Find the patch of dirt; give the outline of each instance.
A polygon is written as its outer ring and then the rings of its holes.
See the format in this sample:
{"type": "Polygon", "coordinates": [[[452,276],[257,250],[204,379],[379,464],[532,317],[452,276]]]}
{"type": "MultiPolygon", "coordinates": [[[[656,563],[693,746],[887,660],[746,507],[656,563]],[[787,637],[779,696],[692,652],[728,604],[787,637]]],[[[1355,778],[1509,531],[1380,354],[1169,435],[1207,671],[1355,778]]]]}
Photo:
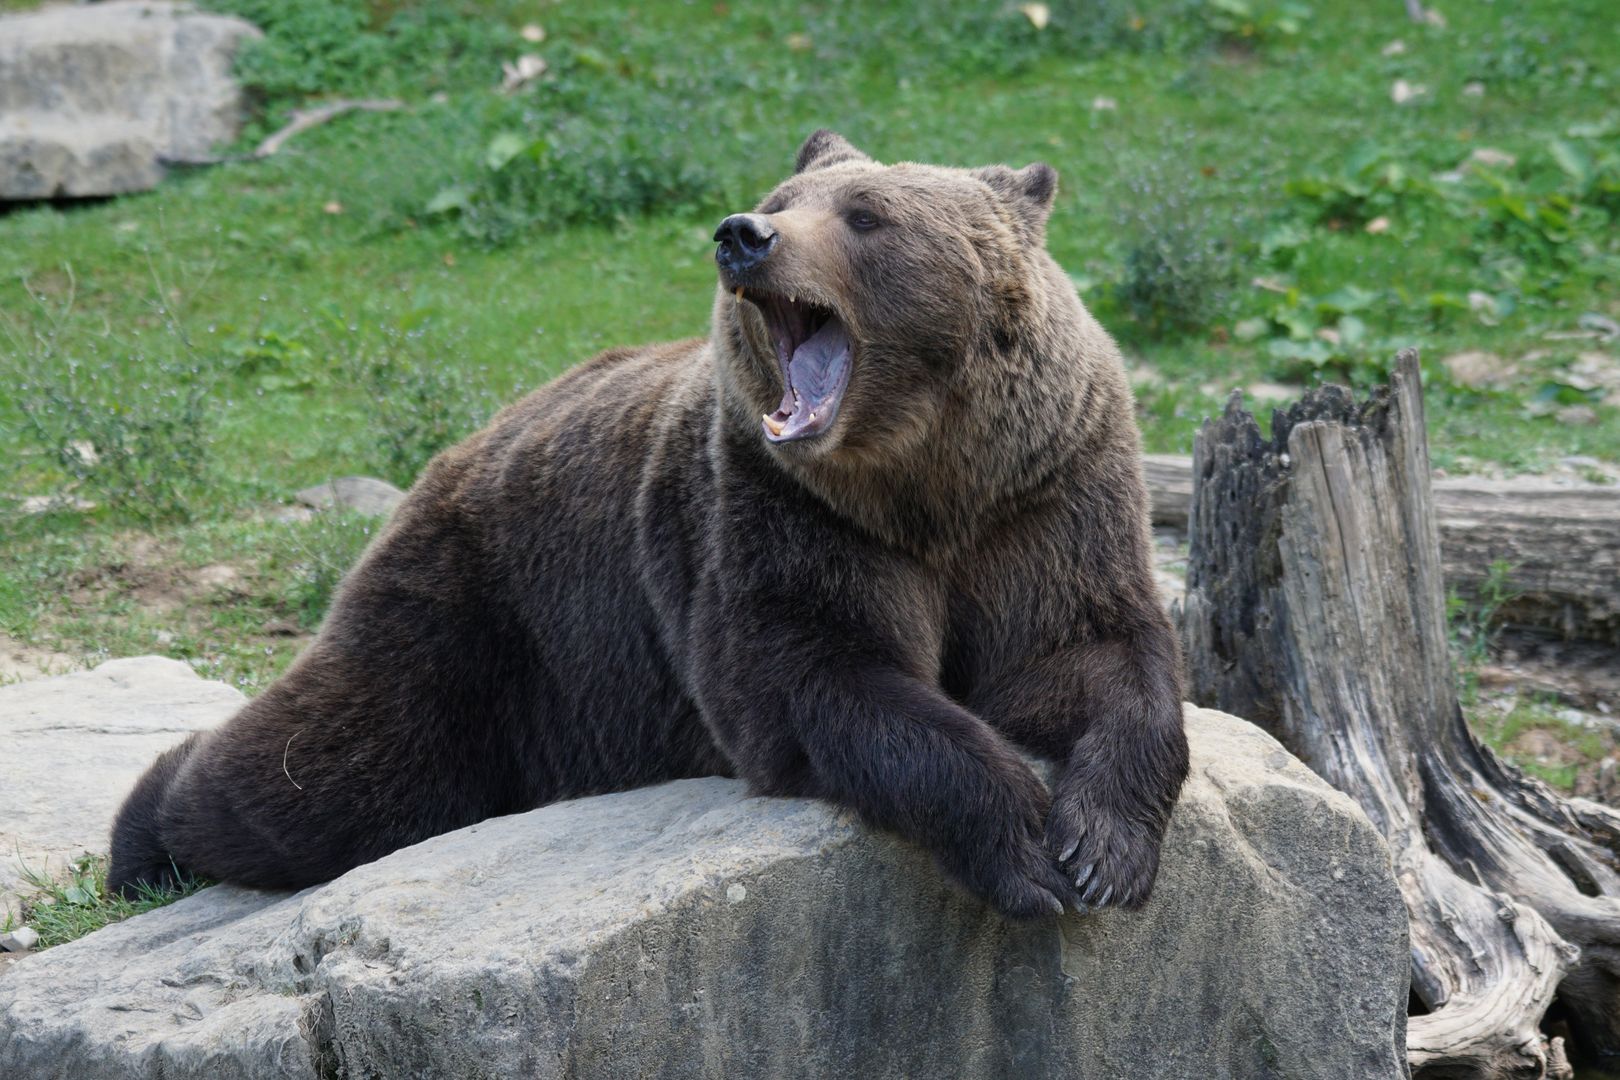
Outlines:
{"type": "Polygon", "coordinates": [[[1521,694],[1549,699],[1561,706],[1554,713],[1559,721],[1600,735],[1603,755],[1595,759],[1563,739],[1558,732],[1535,728],[1521,733],[1506,749],[1511,757],[1553,767],[1574,766],[1573,794],[1620,807],[1620,648],[1592,642],[1563,641],[1547,634],[1504,630],[1493,646],[1493,660],[1478,670],[1479,688],[1492,706],[1506,713],[1521,694]]]}
{"type": "Polygon", "coordinates": [[[1470,350],[1445,357],[1441,362],[1454,380],[1463,385],[1472,388],[1499,388],[1507,386],[1519,373],[1519,368],[1515,363],[1498,354],[1475,350],[1470,350]]]}
{"type": "Polygon", "coordinates": [[[175,552],[154,537],[134,533],[121,545],[122,557],[77,572],[70,581],[70,597],[76,605],[91,606],[115,593],[132,600],[148,613],[167,614],[182,611],[194,604],[209,600],[221,589],[233,592],[252,569],[228,563],[213,564],[199,568],[185,568],[174,564],[175,552]]]}
{"type": "Polygon", "coordinates": [[[1480,688],[1496,692],[1514,691],[1544,694],[1571,708],[1610,717],[1620,725],[1620,647],[1585,641],[1564,641],[1550,634],[1519,630],[1504,630],[1493,644],[1493,661],[1479,670],[1480,688]]]}
{"type": "MultiPolygon", "coordinates": [[[[98,659],[116,655],[161,654],[190,662],[204,678],[224,678],[250,693],[267,684],[315,636],[299,624],[291,608],[278,605],[273,585],[250,557],[190,567],[182,564],[183,545],[174,538],[131,532],[113,537],[98,549],[99,554],[62,580],[63,600],[40,627],[37,641],[14,644],[47,657],[63,656],[41,646],[79,650],[98,659]]],[[[69,667],[34,662],[20,677],[54,674],[69,667]]],[[[0,660],[0,682],[5,681],[6,665],[0,660]]]]}
{"type": "Polygon", "coordinates": [[[1513,757],[1533,760],[1541,765],[1560,767],[1580,764],[1585,757],[1563,741],[1553,732],[1538,728],[1523,732],[1505,748],[1513,757]]]}
{"type": "Polygon", "coordinates": [[[64,653],[23,643],[4,633],[0,633],[0,685],[80,670],[83,666],[77,657],[64,653]]]}
{"type": "Polygon", "coordinates": [[[194,570],[187,575],[190,583],[196,586],[209,589],[230,586],[239,581],[242,575],[236,566],[226,563],[207,565],[194,570]]]}

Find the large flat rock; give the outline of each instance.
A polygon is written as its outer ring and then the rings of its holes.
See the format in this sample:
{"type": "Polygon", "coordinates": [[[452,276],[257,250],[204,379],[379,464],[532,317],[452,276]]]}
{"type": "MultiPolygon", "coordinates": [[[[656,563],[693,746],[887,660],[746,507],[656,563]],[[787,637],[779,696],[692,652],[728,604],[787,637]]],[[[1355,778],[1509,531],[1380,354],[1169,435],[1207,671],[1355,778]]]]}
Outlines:
{"type": "Polygon", "coordinates": [[[231,63],[241,42],[260,33],[243,19],[197,12],[188,5],[157,0],[114,0],[90,5],[57,5],[22,14],[0,15],[0,200],[119,194],[151,188],[163,177],[163,162],[207,160],[217,145],[234,140],[241,126],[242,93],[231,77],[231,63]]]}
{"type": "Polygon", "coordinates": [[[604,1077],[1143,1077],[1190,1080],[1403,1077],[1408,950],[1405,915],[1382,842],[1359,810],[1250,724],[1219,713],[1188,709],[1194,770],[1171,826],[1156,897],[1144,911],[1011,924],[944,883],[924,854],[816,802],[748,797],[738,781],[698,780],[560,804],[437,837],[294,896],[221,887],[12,964],[0,977],[0,1076],[22,1078],[604,1077]]]}
{"type": "Polygon", "coordinates": [[[136,781],[157,755],[191,732],[215,727],[243,704],[244,695],[226,684],[201,679],[187,664],[160,656],[109,660],[92,670],[0,687],[0,914],[16,911],[18,895],[26,890],[23,868],[58,873],[81,854],[107,852],[111,818],[136,781]]]}

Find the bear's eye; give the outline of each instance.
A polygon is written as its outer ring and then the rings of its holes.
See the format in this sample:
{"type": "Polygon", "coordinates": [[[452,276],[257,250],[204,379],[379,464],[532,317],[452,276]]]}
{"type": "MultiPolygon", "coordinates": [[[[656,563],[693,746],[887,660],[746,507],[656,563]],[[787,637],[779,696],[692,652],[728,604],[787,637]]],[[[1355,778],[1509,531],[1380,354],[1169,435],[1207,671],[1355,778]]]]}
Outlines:
{"type": "Polygon", "coordinates": [[[868,210],[860,209],[849,212],[847,216],[848,225],[857,231],[866,232],[876,229],[881,223],[877,215],[868,210]]]}

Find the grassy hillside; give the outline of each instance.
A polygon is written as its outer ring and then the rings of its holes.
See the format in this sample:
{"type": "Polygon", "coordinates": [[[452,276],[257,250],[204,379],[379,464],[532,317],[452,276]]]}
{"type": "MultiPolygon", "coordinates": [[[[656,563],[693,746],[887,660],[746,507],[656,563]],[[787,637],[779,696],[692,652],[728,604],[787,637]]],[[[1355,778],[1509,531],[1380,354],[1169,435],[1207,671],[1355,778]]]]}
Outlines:
{"type": "Polygon", "coordinates": [[[1234,387],[1377,380],[1397,346],[1424,347],[1434,458],[1447,469],[1537,470],[1571,454],[1620,461],[1620,415],[1600,382],[1616,365],[1611,321],[1620,316],[1620,101],[1610,5],[1603,0],[1445,6],[1443,25],[1412,25],[1392,2],[1304,6],[1258,0],[1094,1],[1036,5],[818,2],[794,12],[755,0],[635,5],[214,0],[263,24],[268,37],[238,62],[256,109],[240,153],[302,106],[332,96],[399,96],[403,111],[349,116],[300,136],[274,158],[178,172],[157,192],[87,205],[14,207],[0,221],[0,492],[71,495],[96,506],[29,516],[0,508],[0,634],[69,656],[165,651],[254,689],[282,667],[318,619],[337,574],[367,537],[362,520],[276,521],[275,504],[324,477],[366,471],[406,485],[425,459],[506,401],[608,345],[703,334],[713,283],[711,231],[722,214],[748,207],[788,169],[796,145],[814,126],[833,126],[883,160],[1051,162],[1063,175],[1050,246],[1139,368],[1141,423],[1151,449],[1186,450],[1197,424],[1234,387]],[[501,62],[538,55],[547,74],[513,94],[500,94],[501,62]],[[1458,381],[1441,359],[1483,350],[1486,377],[1458,381]]]}

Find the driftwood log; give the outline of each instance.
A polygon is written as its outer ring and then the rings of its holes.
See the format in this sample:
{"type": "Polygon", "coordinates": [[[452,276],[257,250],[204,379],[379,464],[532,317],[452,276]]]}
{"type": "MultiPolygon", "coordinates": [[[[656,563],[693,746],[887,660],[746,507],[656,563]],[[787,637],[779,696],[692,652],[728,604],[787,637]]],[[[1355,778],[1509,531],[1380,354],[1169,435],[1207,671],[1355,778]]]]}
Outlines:
{"type": "Polygon", "coordinates": [[[252,159],[261,159],[274,155],[290,139],[303,132],[352,111],[396,111],[404,107],[404,102],[394,99],[340,99],[306,110],[295,110],[286,125],[263,140],[250,155],[252,159]]]}
{"type": "MultiPolygon", "coordinates": [[[[1567,638],[1580,638],[1620,645],[1620,486],[1592,484],[1559,486],[1534,476],[1495,480],[1468,477],[1435,479],[1432,483],[1433,508],[1438,524],[1445,582],[1466,600],[1477,601],[1494,563],[1506,565],[1510,598],[1496,611],[1495,618],[1503,623],[1554,631],[1567,638]]],[[[1186,529],[1193,484],[1192,459],[1183,455],[1147,455],[1145,466],[1155,525],[1186,529]]]]}
{"type": "Polygon", "coordinates": [[[212,157],[181,159],[165,158],[159,159],[167,166],[197,168],[260,160],[274,155],[291,139],[304,132],[350,112],[358,111],[391,112],[405,108],[404,102],[396,99],[339,99],[305,110],[294,110],[287,124],[261,141],[251,153],[212,157]]]}
{"type": "Polygon", "coordinates": [[[1459,707],[1448,643],[1442,570],[1416,356],[1409,350],[1399,356],[1393,382],[1360,404],[1342,387],[1324,386],[1275,416],[1270,440],[1236,400],[1195,439],[1188,586],[1183,619],[1193,700],[1242,715],[1266,727],[1323,777],[1356,799],[1386,836],[1409,911],[1413,961],[1408,1057],[1419,1078],[1569,1077],[1562,1040],[1545,1036],[1540,1023],[1556,995],[1582,1048],[1598,1053],[1620,1053],[1620,813],[1583,799],[1565,799],[1503,762],[1473,737],[1459,707]]]}

